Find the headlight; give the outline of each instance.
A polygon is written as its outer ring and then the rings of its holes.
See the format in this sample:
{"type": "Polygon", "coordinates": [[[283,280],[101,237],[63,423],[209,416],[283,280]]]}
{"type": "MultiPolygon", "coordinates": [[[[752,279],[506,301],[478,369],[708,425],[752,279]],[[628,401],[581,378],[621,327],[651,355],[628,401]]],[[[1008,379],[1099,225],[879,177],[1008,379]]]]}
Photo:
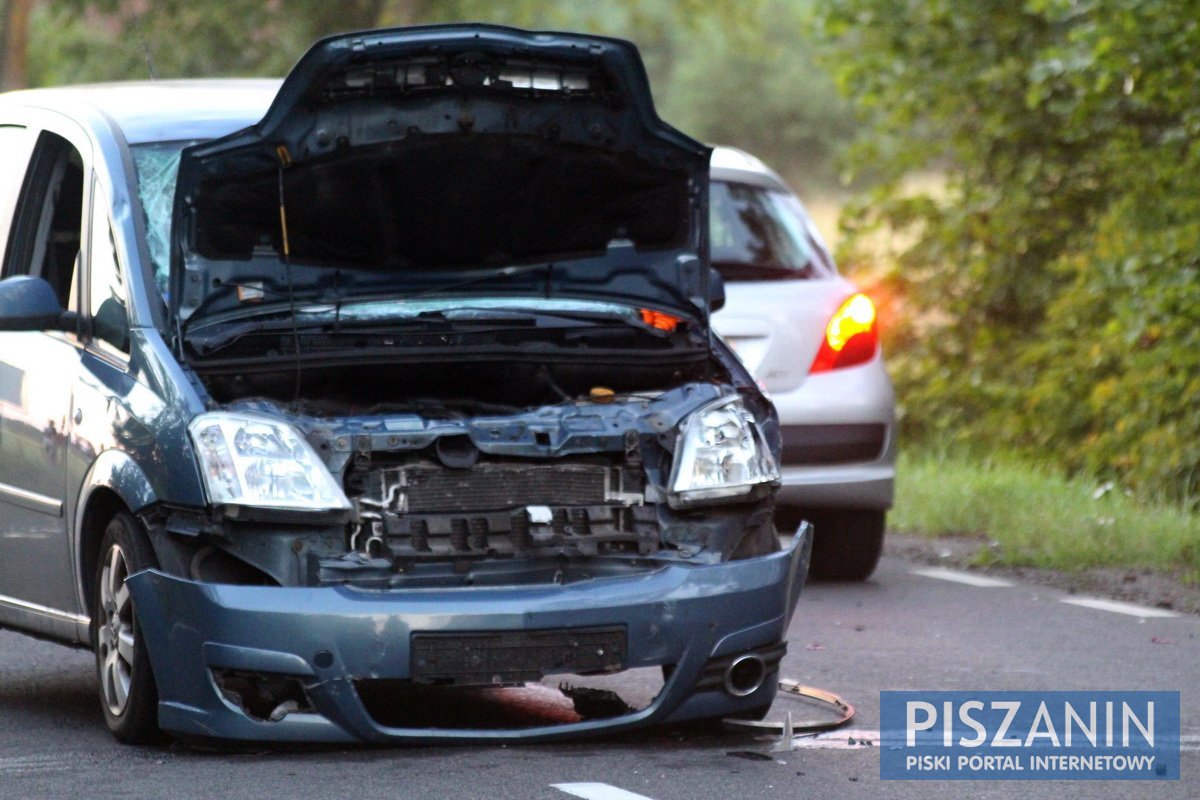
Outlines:
{"type": "Polygon", "coordinates": [[[215,505],[231,505],[300,510],[350,509],[350,504],[328,470],[305,439],[291,426],[267,417],[217,412],[198,415],[188,427],[195,446],[209,501],[215,505]]]}
{"type": "Polygon", "coordinates": [[[779,472],[774,458],[763,440],[761,431],[739,397],[726,397],[694,412],[684,422],[678,441],[671,483],[671,505],[687,505],[704,500],[739,497],[750,493],[754,486],[778,480],[779,472]]]}

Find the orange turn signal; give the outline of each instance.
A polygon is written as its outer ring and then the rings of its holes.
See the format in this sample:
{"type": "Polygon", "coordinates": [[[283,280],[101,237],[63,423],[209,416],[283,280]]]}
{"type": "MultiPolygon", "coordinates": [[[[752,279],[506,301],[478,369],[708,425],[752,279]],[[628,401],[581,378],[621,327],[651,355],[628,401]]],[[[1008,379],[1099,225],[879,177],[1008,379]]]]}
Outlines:
{"type": "Polygon", "coordinates": [[[678,325],[682,320],[679,318],[662,312],[649,309],[640,309],[641,318],[644,323],[656,329],[671,332],[675,331],[678,325]]]}

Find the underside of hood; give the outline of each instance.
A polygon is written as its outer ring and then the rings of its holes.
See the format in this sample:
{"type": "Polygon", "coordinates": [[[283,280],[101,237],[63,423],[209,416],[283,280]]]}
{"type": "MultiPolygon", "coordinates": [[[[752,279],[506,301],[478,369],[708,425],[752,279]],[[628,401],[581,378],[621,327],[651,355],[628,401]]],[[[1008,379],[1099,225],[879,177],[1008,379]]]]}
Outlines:
{"type": "Polygon", "coordinates": [[[342,35],[318,42],[295,66],[263,120],[248,129],[183,151],[175,207],[171,303],[180,318],[237,309],[246,299],[245,283],[255,281],[252,301],[284,292],[301,297],[456,294],[492,294],[614,299],[704,319],[708,305],[707,234],[708,148],[666,125],[656,115],[641,60],[633,44],[613,39],[475,25],[451,25],[342,35]],[[531,269],[497,271],[523,263],[531,269]]]}

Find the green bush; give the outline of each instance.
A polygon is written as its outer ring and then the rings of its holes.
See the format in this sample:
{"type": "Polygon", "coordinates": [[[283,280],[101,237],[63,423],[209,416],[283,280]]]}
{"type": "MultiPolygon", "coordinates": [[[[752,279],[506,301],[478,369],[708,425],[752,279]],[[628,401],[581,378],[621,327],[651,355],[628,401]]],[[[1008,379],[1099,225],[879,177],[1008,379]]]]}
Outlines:
{"type": "Polygon", "coordinates": [[[897,243],[890,278],[900,312],[888,343],[909,441],[959,441],[980,448],[1002,448],[1117,480],[1144,495],[1197,506],[1200,477],[1200,105],[1200,7],[1187,0],[1008,0],[889,2],[882,0],[819,0],[819,29],[842,88],[871,113],[873,122],[853,156],[855,164],[888,167],[890,180],[849,217],[850,261],[867,257],[862,245],[884,233],[897,243]],[[901,179],[915,170],[936,170],[946,177],[940,191],[912,194],[901,179]]]}

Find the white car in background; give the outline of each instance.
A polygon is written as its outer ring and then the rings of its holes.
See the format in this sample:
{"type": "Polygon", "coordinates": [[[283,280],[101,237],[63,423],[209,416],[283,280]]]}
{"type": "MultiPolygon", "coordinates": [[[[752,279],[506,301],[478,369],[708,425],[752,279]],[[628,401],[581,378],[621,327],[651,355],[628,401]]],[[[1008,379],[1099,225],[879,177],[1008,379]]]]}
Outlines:
{"type": "Polygon", "coordinates": [[[725,280],[726,306],[713,317],[713,328],[729,343],[773,400],[779,413],[782,436],[782,482],[776,508],[780,530],[794,530],[801,518],[816,526],[811,572],[816,577],[861,581],[872,574],[881,552],[887,510],[892,506],[895,469],[895,394],[882,360],[873,302],[841,275],[802,203],[776,173],[751,154],[721,146],[712,155],[710,202],[712,263],[725,280]]]}

